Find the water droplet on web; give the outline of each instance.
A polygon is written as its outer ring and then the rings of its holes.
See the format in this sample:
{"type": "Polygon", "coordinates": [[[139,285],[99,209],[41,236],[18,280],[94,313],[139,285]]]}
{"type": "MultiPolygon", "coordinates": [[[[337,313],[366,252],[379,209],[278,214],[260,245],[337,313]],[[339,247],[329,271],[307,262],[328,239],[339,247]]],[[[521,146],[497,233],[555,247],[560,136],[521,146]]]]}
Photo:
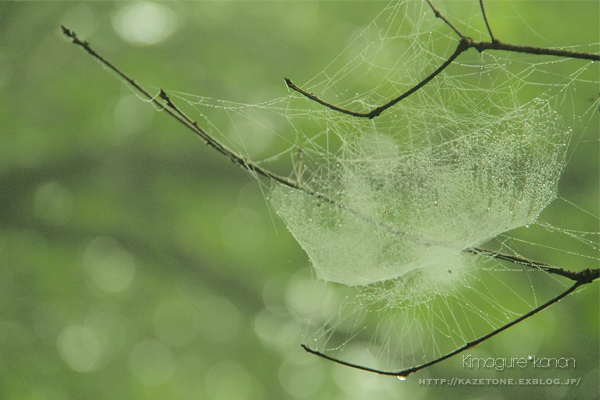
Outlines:
{"type": "Polygon", "coordinates": [[[398,378],[400,381],[404,381],[408,378],[405,376],[398,376],[398,378]]]}

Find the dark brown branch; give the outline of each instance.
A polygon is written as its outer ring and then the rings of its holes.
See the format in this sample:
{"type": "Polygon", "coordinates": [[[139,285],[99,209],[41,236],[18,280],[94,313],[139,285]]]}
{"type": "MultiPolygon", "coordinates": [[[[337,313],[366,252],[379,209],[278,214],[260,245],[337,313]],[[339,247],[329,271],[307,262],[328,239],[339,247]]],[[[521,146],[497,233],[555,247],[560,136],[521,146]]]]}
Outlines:
{"type": "Polygon", "coordinates": [[[467,350],[485,341],[511,327],[529,318],[550,306],[558,302],[581,286],[591,282],[600,275],[600,269],[592,270],[587,270],[580,272],[580,280],[578,280],[567,290],[540,306],[527,313],[505,325],[473,341],[468,342],[461,347],[447,354],[429,362],[410,368],[397,371],[388,371],[371,368],[340,360],[322,353],[303,344],[301,346],[308,352],[330,361],[353,368],[382,375],[402,377],[404,378],[423,369],[439,363],[443,361],[467,350]]]}
{"type": "Polygon", "coordinates": [[[356,112],[339,107],[325,101],[321,99],[312,93],[307,92],[300,88],[296,85],[288,78],[284,78],[286,85],[291,89],[300,93],[304,96],[326,107],[339,112],[353,116],[358,117],[365,117],[369,118],[369,113],[362,113],[356,112]]]}
{"type": "Polygon", "coordinates": [[[492,42],[495,42],[496,40],[493,34],[489,23],[487,17],[484,6],[483,1],[484,0],[480,0],[480,6],[485,23],[492,42]]]}
{"type": "Polygon", "coordinates": [[[61,25],[63,33],[71,39],[73,43],[81,47],[104,65],[116,73],[151,102],[157,106],[205,141],[205,143],[230,159],[233,163],[250,172],[267,178],[272,181],[280,183],[290,188],[304,192],[313,197],[340,209],[345,210],[364,221],[387,230],[394,235],[405,237],[415,241],[421,240],[384,223],[376,221],[371,217],[338,202],[300,183],[299,179],[295,181],[272,172],[239,155],[205,131],[193,120],[186,115],[173,103],[165,92],[161,89],[158,96],[153,96],[123,72],[92,49],[87,41],[80,40],[74,32],[61,25]],[[157,97],[165,102],[159,101],[157,97]]]}
{"type": "Polygon", "coordinates": [[[419,83],[395,99],[382,106],[376,108],[368,114],[370,119],[378,116],[384,111],[393,106],[405,98],[409,96],[421,88],[438,75],[456,59],[459,55],[470,47],[469,40],[463,38],[459,42],[455,51],[440,67],[419,83]]]}
{"type": "Polygon", "coordinates": [[[437,18],[441,19],[461,38],[453,54],[439,67],[435,71],[404,93],[381,106],[375,108],[369,112],[357,112],[340,107],[327,102],[321,99],[317,96],[300,88],[289,79],[285,78],[287,86],[300,93],[307,98],[338,112],[356,117],[372,119],[378,116],[384,111],[391,107],[412,94],[424,86],[438,75],[454,61],[458,56],[468,49],[473,48],[480,52],[491,50],[505,51],[537,55],[545,55],[577,59],[582,59],[594,61],[600,61],[600,54],[589,53],[558,49],[546,48],[509,44],[497,40],[493,35],[486,16],[482,0],[480,0],[481,8],[486,25],[491,38],[491,42],[481,41],[477,41],[465,35],[456,27],[432,4],[430,0],[426,0],[437,18]]]}
{"type": "Polygon", "coordinates": [[[430,7],[434,13],[435,17],[438,18],[442,19],[461,39],[467,39],[467,36],[466,36],[456,27],[432,4],[430,0],[426,0],[430,7]]]}
{"type": "Polygon", "coordinates": [[[382,106],[378,107],[367,113],[360,113],[338,107],[319,98],[313,94],[305,91],[297,86],[289,79],[285,77],[285,81],[288,87],[300,93],[306,97],[333,110],[356,117],[360,117],[372,119],[378,116],[384,111],[391,107],[412,94],[424,86],[454,61],[459,55],[470,47],[470,46],[467,40],[461,40],[458,45],[454,53],[437,69],[419,83],[406,92],[382,106]]]}
{"type": "Polygon", "coordinates": [[[475,48],[480,52],[487,50],[497,50],[514,52],[535,55],[545,55],[577,59],[581,59],[595,61],[600,61],[600,54],[589,53],[558,49],[548,48],[541,48],[529,46],[508,44],[497,40],[493,42],[477,41],[472,41],[471,47],[475,48]]]}
{"type": "Polygon", "coordinates": [[[160,102],[156,97],[152,95],[119,69],[92,49],[87,41],[80,40],[74,32],[63,26],[61,26],[63,33],[72,40],[73,43],[81,47],[103,64],[122,78],[129,84],[154,104],[165,111],[170,115],[205,141],[205,143],[227,157],[233,162],[250,172],[263,176],[273,181],[278,182],[287,186],[307,193],[319,199],[332,204],[337,204],[332,200],[322,195],[305,186],[267,170],[237,154],[206,132],[194,121],[188,117],[174,105],[163,90],[161,89],[158,97],[164,101],[164,103],[160,102]]]}

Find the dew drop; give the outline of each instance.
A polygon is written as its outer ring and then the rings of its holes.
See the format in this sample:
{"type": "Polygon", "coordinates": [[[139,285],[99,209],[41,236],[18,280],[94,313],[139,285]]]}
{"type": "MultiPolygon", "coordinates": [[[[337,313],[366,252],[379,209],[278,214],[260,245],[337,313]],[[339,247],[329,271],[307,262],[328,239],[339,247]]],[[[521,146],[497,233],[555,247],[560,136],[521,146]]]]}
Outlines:
{"type": "Polygon", "coordinates": [[[398,376],[398,378],[400,381],[404,381],[408,378],[405,376],[398,376]]]}

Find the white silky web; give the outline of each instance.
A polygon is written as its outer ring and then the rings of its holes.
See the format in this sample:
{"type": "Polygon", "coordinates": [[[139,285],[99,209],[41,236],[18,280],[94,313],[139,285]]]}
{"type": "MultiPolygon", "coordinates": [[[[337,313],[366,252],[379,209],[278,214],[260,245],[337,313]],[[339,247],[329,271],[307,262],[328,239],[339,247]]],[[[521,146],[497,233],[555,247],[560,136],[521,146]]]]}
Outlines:
{"type": "MultiPolygon", "coordinates": [[[[565,162],[570,133],[546,93],[532,92],[520,97],[519,92],[526,92],[522,77],[534,75],[534,71],[518,66],[515,73],[493,56],[465,54],[465,62],[451,67],[421,89],[374,120],[366,120],[344,115],[317,105],[311,117],[320,114],[325,122],[326,142],[306,136],[302,145],[308,153],[312,147],[317,161],[313,171],[303,171],[304,184],[333,202],[328,202],[306,193],[279,184],[270,196],[277,211],[310,258],[318,278],[348,285],[365,285],[397,278],[413,270],[425,275],[407,291],[422,301],[446,289],[442,283],[465,279],[463,273],[474,265],[473,256],[462,254],[464,250],[480,246],[504,232],[533,223],[556,196],[558,181],[565,162]]],[[[333,101],[351,109],[364,112],[411,88],[437,67],[456,44],[456,39],[428,29],[439,25],[425,2],[402,2],[392,4],[306,89],[325,98],[333,91],[341,91],[333,101]],[[343,102],[344,95],[357,86],[357,82],[374,85],[368,89],[356,89],[367,93],[343,102]],[[352,52],[360,45],[366,46],[356,54],[352,52]]]]}
{"type": "MultiPolygon", "coordinates": [[[[505,232],[536,223],[544,209],[557,197],[559,179],[564,168],[576,116],[568,99],[577,88],[598,80],[598,72],[589,61],[568,76],[561,75],[564,60],[525,58],[511,55],[479,54],[472,50],[418,91],[373,120],[346,116],[301,97],[291,99],[287,114],[293,122],[304,159],[294,166],[299,181],[332,202],[278,184],[268,197],[310,259],[318,279],[344,285],[326,284],[309,320],[313,325],[305,334],[308,346],[361,365],[390,369],[405,368],[433,360],[517,318],[540,303],[546,292],[536,288],[556,286],[555,278],[516,266],[503,264],[486,256],[477,256],[464,250],[482,247],[505,232]],[[298,102],[306,102],[311,114],[296,111],[298,102]],[[368,353],[353,354],[354,344],[367,347],[368,353]],[[315,121],[312,133],[302,126],[308,121],[315,121]]],[[[329,67],[302,88],[329,102],[364,113],[411,88],[441,64],[458,44],[451,30],[436,18],[425,2],[393,2],[329,67]]],[[[502,238],[493,248],[516,255],[515,247],[502,238]]]]}
{"type": "MultiPolygon", "coordinates": [[[[565,289],[565,283],[543,272],[464,251],[475,247],[538,259],[540,249],[577,257],[578,265],[557,265],[576,270],[597,260],[597,232],[558,228],[540,219],[540,214],[560,196],[559,180],[567,162],[570,141],[583,135],[581,129],[597,120],[599,70],[593,62],[499,52],[478,53],[472,48],[426,85],[373,120],[340,114],[296,93],[264,103],[252,105],[232,103],[183,94],[179,96],[199,108],[221,109],[227,117],[206,119],[210,132],[262,167],[282,172],[320,196],[275,183],[267,196],[306,253],[323,287],[303,299],[312,305],[313,313],[297,312],[310,323],[305,337],[310,348],[363,365],[389,369],[410,367],[430,361],[488,333],[525,314],[565,289]],[[536,244],[526,237],[534,230],[560,233],[567,244],[536,244]],[[223,132],[220,123],[229,121],[233,135],[223,132]],[[525,234],[517,228],[531,226],[525,234]],[[257,143],[269,143],[258,150],[257,143]],[[534,256],[525,253],[532,247],[534,256]]],[[[459,43],[454,32],[421,1],[392,1],[337,57],[310,82],[295,82],[303,89],[334,105],[365,113],[413,87],[445,61],[459,43]]],[[[454,21],[460,29],[477,40],[489,40],[476,2],[475,12],[467,22],[454,21]]],[[[575,50],[598,53],[598,42],[575,50]]],[[[588,213],[584,217],[597,221],[597,215],[588,213]]]]}
{"type": "Polygon", "coordinates": [[[444,270],[462,268],[459,255],[462,250],[480,246],[503,232],[535,222],[540,213],[556,196],[557,183],[564,165],[568,132],[546,101],[538,100],[502,115],[483,115],[485,111],[476,109],[477,103],[469,111],[477,115],[470,123],[471,114],[459,115],[446,110],[445,115],[425,114],[419,109],[404,107],[397,111],[397,123],[380,130],[376,121],[366,122],[361,132],[348,132],[339,156],[322,167],[322,173],[307,183],[335,203],[329,203],[304,192],[281,185],[271,195],[273,203],[295,237],[307,253],[320,279],[351,285],[363,285],[396,278],[414,269],[429,268],[444,270]]]}

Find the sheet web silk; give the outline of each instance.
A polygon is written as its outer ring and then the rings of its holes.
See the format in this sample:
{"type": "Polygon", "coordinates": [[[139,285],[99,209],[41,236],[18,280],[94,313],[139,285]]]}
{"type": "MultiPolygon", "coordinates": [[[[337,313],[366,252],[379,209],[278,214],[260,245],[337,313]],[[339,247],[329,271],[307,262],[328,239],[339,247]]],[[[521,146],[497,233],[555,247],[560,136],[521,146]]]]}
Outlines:
{"type": "MultiPolygon", "coordinates": [[[[441,75],[378,118],[367,120],[343,115],[316,104],[312,118],[323,117],[328,143],[308,137],[298,144],[309,154],[313,148],[318,160],[316,171],[303,170],[304,183],[335,203],[326,202],[307,193],[283,186],[278,187],[269,195],[277,211],[309,256],[318,278],[348,285],[364,285],[397,278],[413,270],[428,270],[433,286],[459,275],[439,274],[433,271],[461,270],[473,264],[465,261],[461,250],[480,246],[503,232],[535,222],[542,211],[556,196],[558,179],[564,166],[570,132],[548,98],[542,94],[522,103],[517,92],[523,90],[522,76],[533,71],[514,73],[492,56],[482,55],[441,75]]],[[[376,84],[367,93],[344,101],[344,93],[331,101],[354,110],[365,111],[410,88],[443,62],[443,58],[457,42],[450,37],[427,30],[427,25],[436,24],[426,3],[391,4],[339,58],[347,57],[349,61],[333,74],[327,68],[308,89],[312,92],[326,94],[358,81],[376,84]],[[366,43],[366,47],[353,57],[352,49],[366,43]]]]}
{"type": "MultiPolygon", "coordinates": [[[[498,52],[480,54],[471,49],[424,87],[372,120],[343,115],[291,91],[289,96],[254,105],[230,103],[179,93],[180,97],[197,106],[224,109],[234,128],[227,132],[219,131],[217,122],[209,120],[211,134],[228,139],[230,144],[261,166],[278,168],[283,160],[292,160],[290,178],[318,193],[322,198],[276,183],[266,195],[309,257],[318,278],[326,283],[317,295],[307,294],[307,301],[317,301],[314,313],[309,316],[315,328],[306,335],[311,347],[324,351],[344,349],[349,342],[366,342],[371,358],[349,357],[352,361],[391,368],[405,367],[428,361],[513,320],[541,303],[537,287],[541,278],[557,283],[555,277],[517,265],[506,265],[488,257],[466,253],[466,249],[482,246],[510,230],[530,225],[559,230],[546,223],[538,223],[540,214],[557,196],[559,178],[566,164],[574,124],[589,121],[598,101],[578,115],[574,91],[584,88],[597,97],[598,69],[592,62],[498,52]],[[265,157],[261,151],[277,140],[281,145],[274,156],[265,157]]],[[[421,1],[391,2],[359,36],[317,76],[300,87],[333,104],[359,112],[367,112],[411,88],[445,61],[457,46],[456,35],[421,1]]],[[[596,248],[595,232],[561,231],[589,248],[596,248]]],[[[509,239],[500,237],[498,250],[520,256],[509,239]]],[[[486,30],[467,32],[476,39],[489,40],[486,30]]],[[[598,52],[598,43],[573,50],[598,52]]],[[[460,30],[470,26],[457,21],[460,30]]]]}

